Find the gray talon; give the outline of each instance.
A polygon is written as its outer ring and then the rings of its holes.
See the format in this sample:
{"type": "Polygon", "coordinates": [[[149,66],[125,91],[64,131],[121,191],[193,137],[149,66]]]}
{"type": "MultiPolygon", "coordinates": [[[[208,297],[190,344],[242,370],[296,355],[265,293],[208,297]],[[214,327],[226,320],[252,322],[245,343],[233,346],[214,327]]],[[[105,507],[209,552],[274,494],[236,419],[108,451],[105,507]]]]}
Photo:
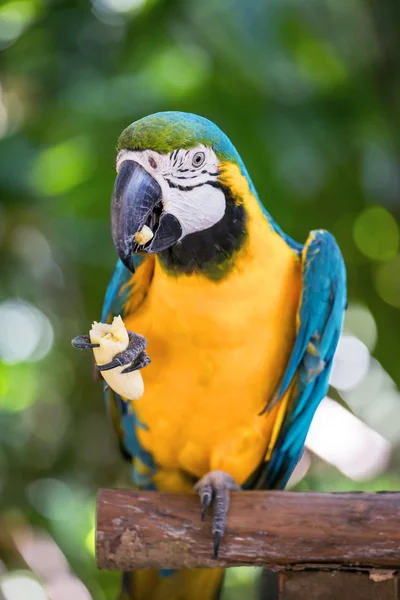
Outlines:
{"type": "Polygon", "coordinates": [[[218,558],[218,554],[219,550],[220,542],[222,536],[223,535],[218,532],[214,532],[213,537],[213,556],[216,560],[218,558]]]}
{"type": "Polygon", "coordinates": [[[118,366],[121,366],[121,364],[118,360],[114,360],[110,362],[102,365],[97,365],[96,363],[95,368],[99,371],[105,371],[110,370],[118,366]]]}
{"type": "Polygon", "coordinates": [[[220,542],[225,530],[226,520],[230,502],[229,492],[241,489],[230,475],[222,471],[211,471],[198,481],[194,488],[199,493],[201,504],[201,518],[203,521],[206,510],[212,502],[213,506],[212,531],[213,537],[213,548],[214,558],[218,558],[220,542]]]}
{"type": "Polygon", "coordinates": [[[203,522],[205,514],[205,513],[208,507],[211,503],[213,496],[213,489],[211,484],[204,484],[204,486],[201,490],[200,494],[201,502],[201,519],[203,522]]]}

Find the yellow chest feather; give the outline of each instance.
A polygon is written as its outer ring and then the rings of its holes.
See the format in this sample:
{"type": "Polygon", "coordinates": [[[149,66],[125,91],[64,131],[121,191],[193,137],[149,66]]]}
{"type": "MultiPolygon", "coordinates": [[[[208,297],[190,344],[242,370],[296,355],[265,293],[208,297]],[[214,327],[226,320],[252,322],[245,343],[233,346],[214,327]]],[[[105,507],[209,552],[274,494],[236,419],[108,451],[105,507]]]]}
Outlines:
{"type": "Polygon", "coordinates": [[[275,390],[283,373],[293,346],[296,330],[296,316],[301,288],[300,260],[264,219],[255,219],[249,226],[249,239],[230,274],[220,281],[213,281],[201,275],[172,276],[166,273],[157,261],[148,294],[137,311],[125,319],[127,328],[139,332],[148,339],[148,350],[152,364],[143,371],[145,394],[135,405],[139,419],[148,427],[137,431],[141,443],[153,456],[160,469],[159,488],[173,488],[178,486],[165,482],[176,481],[161,474],[184,471],[198,477],[213,469],[222,469],[234,476],[240,485],[245,481],[265,455],[276,411],[260,416],[260,412],[275,390]]]}

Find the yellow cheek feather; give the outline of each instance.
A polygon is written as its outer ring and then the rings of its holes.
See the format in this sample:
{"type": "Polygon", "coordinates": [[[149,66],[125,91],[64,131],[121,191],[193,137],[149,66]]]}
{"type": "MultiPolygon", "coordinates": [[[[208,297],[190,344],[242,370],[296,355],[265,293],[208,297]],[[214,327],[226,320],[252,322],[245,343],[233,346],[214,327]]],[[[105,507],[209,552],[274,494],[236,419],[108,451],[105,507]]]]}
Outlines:
{"type": "Polygon", "coordinates": [[[242,485],[265,457],[269,456],[283,420],[285,408],[290,401],[290,394],[269,413],[259,414],[275,392],[288,361],[296,336],[296,317],[301,290],[301,266],[299,257],[273,229],[264,216],[238,167],[231,163],[222,163],[220,180],[231,189],[235,198],[244,204],[248,217],[248,233],[245,244],[235,257],[235,264],[227,276],[216,282],[203,275],[169,275],[161,266],[157,258],[146,259],[135,274],[128,308],[141,306],[125,320],[127,328],[142,334],[148,339],[148,351],[153,363],[142,371],[146,394],[134,404],[139,418],[148,428],[137,428],[138,441],[152,454],[158,467],[157,484],[160,489],[183,489],[188,484],[181,471],[200,477],[211,469],[221,469],[232,475],[242,485]],[[146,295],[141,281],[151,282],[146,295]]]}
{"type": "Polygon", "coordinates": [[[240,169],[236,164],[226,161],[222,161],[219,166],[220,174],[218,180],[232,192],[236,204],[241,204],[243,203],[247,206],[253,203],[254,199],[249,189],[248,183],[245,177],[241,174],[240,169]]]}

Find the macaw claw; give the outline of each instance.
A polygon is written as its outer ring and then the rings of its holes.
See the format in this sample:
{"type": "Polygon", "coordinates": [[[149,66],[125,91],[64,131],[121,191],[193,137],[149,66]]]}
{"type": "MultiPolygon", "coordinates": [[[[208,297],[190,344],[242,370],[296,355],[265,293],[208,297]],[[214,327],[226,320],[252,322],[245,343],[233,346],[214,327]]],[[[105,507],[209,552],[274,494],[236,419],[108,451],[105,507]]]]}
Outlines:
{"type": "Polygon", "coordinates": [[[100,365],[96,364],[95,366],[96,370],[101,371],[105,371],[110,370],[118,366],[121,366],[121,364],[118,360],[114,360],[110,362],[102,365],[100,365]]]}
{"type": "Polygon", "coordinates": [[[150,364],[151,360],[148,354],[144,351],[139,355],[138,355],[134,361],[124,369],[123,369],[121,373],[123,374],[132,372],[136,370],[141,369],[145,367],[150,364]]]}
{"type": "Polygon", "coordinates": [[[117,353],[109,363],[95,366],[98,371],[105,371],[122,366],[127,366],[120,373],[129,373],[143,368],[149,364],[151,360],[145,350],[147,343],[144,337],[133,332],[128,331],[129,342],[128,347],[124,351],[117,353]]]}
{"type": "Polygon", "coordinates": [[[71,340],[71,343],[75,348],[80,349],[91,349],[96,348],[100,346],[101,345],[97,343],[95,344],[91,343],[89,335],[82,335],[76,337],[71,340]]]}
{"type": "Polygon", "coordinates": [[[210,472],[198,481],[194,488],[199,493],[201,504],[201,520],[203,520],[207,509],[212,502],[213,506],[212,530],[213,538],[213,550],[214,558],[218,558],[220,542],[225,530],[226,520],[230,499],[229,495],[230,491],[236,491],[241,489],[239,485],[235,482],[232,476],[222,471],[215,470],[210,472]]]}

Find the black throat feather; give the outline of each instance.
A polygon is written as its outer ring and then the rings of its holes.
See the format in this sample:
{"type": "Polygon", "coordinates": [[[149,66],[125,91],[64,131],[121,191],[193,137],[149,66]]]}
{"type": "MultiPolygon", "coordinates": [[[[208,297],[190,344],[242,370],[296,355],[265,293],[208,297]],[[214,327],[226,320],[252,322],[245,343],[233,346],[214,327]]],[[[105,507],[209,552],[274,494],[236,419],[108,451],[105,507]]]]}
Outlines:
{"type": "Polygon", "coordinates": [[[247,215],[243,204],[237,204],[229,190],[226,186],[215,183],[223,191],[226,201],[226,207],[224,215],[221,220],[208,229],[187,235],[178,243],[159,254],[161,266],[169,273],[177,275],[182,274],[203,274],[214,280],[220,280],[234,267],[235,255],[245,242],[247,234],[247,215]]]}

